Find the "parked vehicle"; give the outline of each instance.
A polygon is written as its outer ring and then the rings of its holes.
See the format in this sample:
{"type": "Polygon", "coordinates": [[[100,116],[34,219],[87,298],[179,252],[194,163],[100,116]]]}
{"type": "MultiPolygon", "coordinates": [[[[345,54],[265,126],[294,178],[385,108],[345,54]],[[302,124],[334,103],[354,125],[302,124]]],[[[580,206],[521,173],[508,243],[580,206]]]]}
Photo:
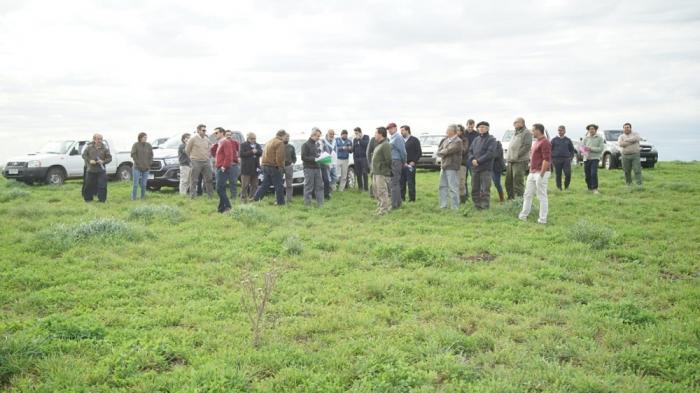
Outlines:
{"type": "MultiPolygon", "coordinates": [[[[83,178],[85,164],[81,154],[88,140],[56,140],[48,143],[41,148],[37,152],[11,158],[3,170],[3,176],[8,179],[13,179],[30,184],[39,182],[56,185],[63,184],[66,179],[83,178]]],[[[112,160],[106,167],[107,174],[111,177],[126,181],[131,180],[132,170],[132,164],[130,152],[118,152],[111,148],[112,160]]],[[[109,148],[107,140],[103,141],[109,148]]]]}
{"type": "MultiPolygon", "coordinates": [[[[297,162],[293,165],[293,187],[296,189],[303,188],[304,181],[303,164],[301,160],[301,149],[303,144],[307,142],[308,139],[290,139],[289,143],[294,146],[297,158],[297,162]]],[[[355,188],[355,183],[354,160],[352,153],[349,156],[348,183],[346,188],[355,188]]],[[[262,174],[260,174],[259,181],[262,181],[262,174]]]]}
{"type": "MultiPolygon", "coordinates": [[[[621,168],[621,152],[617,142],[624,130],[603,130],[603,137],[605,145],[602,157],[600,161],[600,167],[607,169],[621,168]]],[[[649,168],[653,168],[658,160],[658,153],[654,146],[645,139],[642,139],[640,144],[641,150],[640,154],[641,166],[649,168]]]]}
{"type": "Polygon", "coordinates": [[[151,144],[152,148],[154,149],[158,148],[166,142],[166,141],[171,138],[166,137],[162,137],[160,138],[156,138],[151,144]]]}
{"type": "Polygon", "coordinates": [[[421,145],[422,154],[416,166],[419,168],[430,168],[432,169],[439,168],[441,164],[441,158],[437,156],[437,152],[440,142],[445,138],[445,134],[423,134],[418,137],[421,145]]]}
{"type": "MultiPolygon", "coordinates": [[[[179,167],[178,149],[181,143],[181,135],[176,135],[169,138],[156,149],[154,149],[154,158],[149,171],[149,178],[147,181],[147,187],[152,190],[159,190],[163,187],[171,187],[175,188],[179,187],[180,172],[179,167]]],[[[244,140],[243,132],[238,131],[233,131],[233,138],[241,144],[244,140]]],[[[211,136],[209,138],[212,143],[216,143],[215,137],[211,136]]]]}

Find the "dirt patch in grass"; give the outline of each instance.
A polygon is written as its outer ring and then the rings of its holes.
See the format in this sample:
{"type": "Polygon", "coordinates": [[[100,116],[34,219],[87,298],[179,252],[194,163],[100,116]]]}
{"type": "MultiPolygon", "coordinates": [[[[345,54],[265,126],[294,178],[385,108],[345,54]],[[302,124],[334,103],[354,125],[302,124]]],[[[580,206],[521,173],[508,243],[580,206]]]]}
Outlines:
{"type": "Polygon", "coordinates": [[[470,263],[491,262],[495,260],[497,256],[497,255],[491,253],[487,251],[483,251],[474,255],[463,255],[462,258],[465,261],[470,263]]]}

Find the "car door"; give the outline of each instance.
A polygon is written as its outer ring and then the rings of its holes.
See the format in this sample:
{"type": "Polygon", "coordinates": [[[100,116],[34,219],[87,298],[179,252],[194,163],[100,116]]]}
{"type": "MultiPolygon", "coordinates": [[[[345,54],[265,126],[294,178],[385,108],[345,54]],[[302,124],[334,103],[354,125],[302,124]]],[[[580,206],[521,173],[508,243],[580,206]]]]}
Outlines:
{"type": "Polygon", "coordinates": [[[68,149],[68,153],[65,164],[66,171],[69,178],[82,177],[83,173],[84,164],[84,160],[82,158],[82,152],[85,145],[85,141],[77,141],[68,149]]]}

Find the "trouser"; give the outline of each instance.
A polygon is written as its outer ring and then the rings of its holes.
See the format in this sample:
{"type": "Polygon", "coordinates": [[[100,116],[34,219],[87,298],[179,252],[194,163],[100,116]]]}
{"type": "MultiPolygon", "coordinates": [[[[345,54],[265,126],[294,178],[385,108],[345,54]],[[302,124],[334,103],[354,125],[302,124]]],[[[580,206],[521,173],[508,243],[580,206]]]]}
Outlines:
{"type": "Polygon", "coordinates": [[[283,171],[279,168],[271,166],[263,166],[263,179],[262,183],[258,188],[253,199],[257,201],[261,200],[268,191],[270,186],[274,186],[274,190],[276,198],[277,205],[284,205],[285,201],[284,188],[282,180],[283,171]]]}
{"type": "Polygon", "coordinates": [[[179,193],[182,195],[187,195],[190,186],[191,166],[180,166],[179,179],[179,193]]]}
{"type": "MultiPolygon", "coordinates": [[[[191,185],[198,179],[200,175],[202,176],[204,185],[204,189],[210,198],[213,196],[213,188],[212,179],[213,175],[211,166],[209,160],[200,160],[196,161],[194,159],[191,163],[191,185]]],[[[191,187],[190,195],[194,198],[196,194],[196,187],[191,187]]]]}
{"type": "Polygon", "coordinates": [[[473,171],[472,176],[472,198],[474,205],[477,209],[488,209],[490,205],[490,190],[492,175],[492,170],[485,170],[483,171],[473,171]]]}
{"type": "Polygon", "coordinates": [[[508,199],[513,199],[517,197],[522,197],[524,192],[524,182],[528,169],[528,162],[509,162],[507,167],[505,184],[506,186],[506,191],[508,199]]]}
{"type": "Polygon", "coordinates": [[[230,167],[228,179],[231,196],[231,201],[235,201],[237,197],[237,185],[238,179],[240,175],[241,170],[239,164],[234,164],[230,167]]]}
{"type": "Polygon", "coordinates": [[[311,199],[315,198],[318,207],[322,207],[324,199],[323,193],[324,191],[324,184],[320,168],[304,168],[304,205],[311,205],[311,199]]]}
{"type": "Polygon", "coordinates": [[[217,211],[221,213],[231,208],[231,204],[229,199],[227,195],[226,184],[231,172],[231,167],[223,169],[222,171],[220,167],[216,169],[216,190],[219,197],[219,203],[217,211]]]}
{"type": "Polygon", "coordinates": [[[87,172],[86,174],[84,198],[86,202],[93,201],[94,196],[97,195],[98,201],[101,202],[106,202],[107,194],[107,173],[103,170],[99,172],[87,172]]]}
{"type": "Polygon", "coordinates": [[[392,160],[391,168],[392,172],[391,183],[390,187],[391,203],[393,209],[396,209],[400,207],[402,202],[401,195],[400,180],[401,176],[401,172],[403,168],[403,162],[400,160],[392,160]]]}
{"type": "Polygon", "coordinates": [[[348,186],[349,180],[348,172],[349,172],[349,159],[338,159],[337,169],[339,173],[339,191],[343,191],[348,186]]]}
{"type": "Polygon", "coordinates": [[[571,178],[571,159],[567,157],[553,157],[552,162],[554,166],[555,172],[556,187],[561,190],[562,188],[562,171],[564,174],[564,188],[568,189],[570,184],[571,178]]]}
{"type": "Polygon", "coordinates": [[[531,211],[532,204],[535,193],[540,203],[538,222],[544,224],[547,222],[548,208],[548,200],[547,191],[548,181],[552,173],[548,171],[543,176],[538,172],[529,174],[527,180],[523,201],[523,206],[519,216],[520,219],[526,219],[531,211]]]}
{"type": "Polygon", "coordinates": [[[354,164],[354,168],[358,190],[361,191],[368,191],[369,186],[368,177],[368,171],[369,167],[367,158],[355,158],[354,164]]]}
{"type": "Polygon", "coordinates": [[[258,175],[241,175],[241,200],[245,203],[249,202],[252,198],[258,186],[258,175]]]}
{"type": "Polygon", "coordinates": [[[132,186],[131,199],[135,201],[139,185],[141,189],[140,198],[143,199],[145,198],[145,192],[149,175],[149,170],[143,171],[133,166],[132,171],[133,184],[132,186]]]}
{"type": "Polygon", "coordinates": [[[326,199],[330,198],[331,192],[331,170],[330,166],[326,165],[320,165],[321,172],[322,174],[322,178],[324,185],[324,195],[326,199]]]}
{"type": "Polygon", "coordinates": [[[584,163],[585,180],[589,190],[598,190],[598,169],[599,159],[592,159],[590,160],[585,160],[584,163]]]}
{"type": "Polygon", "coordinates": [[[442,169],[440,174],[439,191],[439,202],[440,208],[448,208],[448,193],[452,209],[459,209],[459,171],[452,169],[442,169]]]}
{"type": "Polygon", "coordinates": [[[408,189],[409,201],[416,201],[416,185],[415,181],[416,171],[415,167],[409,165],[402,168],[400,185],[401,193],[401,199],[404,200],[406,199],[406,189],[408,189]]]}
{"type": "Polygon", "coordinates": [[[492,174],[492,179],[495,187],[499,193],[499,195],[503,193],[503,189],[501,181],[502,173],[502,171],[493,171],[492,174]]]}
{"type": "Polygon", "coordinates": [[[458,172],[459,194],[461,196],[466,196],[467,194],[467,188],[466,183],[467,175],[468,171],[466,166],[464,165],[460,165],[460,168],[458,172]]]}
{"type": "Polygon", "coordinates": [[[632,154],[622,154],[622,166],[624,171],[626,184],[628,185],[632,185],[632,172],[634,172],[635,181],[638,186],[642,186],[642,172],[640,155],[641,154],[637,153],[632,154]]]}
{"type": "Polygon", "coordinates": [[[391,205],[389,197],[388,180],[385,176],[381,175],[373,175],[372,179],[373,181],[373,188],[375,197],[377,200],[377,214],[383,214],[391,210],[391,205]]]}
{"type": "Polygon", "coordinates": [[[284,179],[286,195],[286,201],[291,203],[293,195],[293,165],[286,165],[284,168],[284,179]]]}

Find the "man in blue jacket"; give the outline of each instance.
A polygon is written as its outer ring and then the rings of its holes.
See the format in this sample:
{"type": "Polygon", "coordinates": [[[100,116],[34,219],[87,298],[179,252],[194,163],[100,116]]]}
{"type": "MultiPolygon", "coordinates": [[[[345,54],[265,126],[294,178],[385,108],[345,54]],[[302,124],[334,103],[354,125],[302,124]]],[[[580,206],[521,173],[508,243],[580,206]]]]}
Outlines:
{"type": "Polygon", "coordinates": [[[369,142],[369,135],[363,135],[362,131],[360,127],[355,127],[354,132],[355,136],[353,140],[353,146],[352,151],[354,162],[354,170],[358,189],[360,192],[369,190],[368,178],[369,166],[367,155],[367,150],[369,142]]]}
{"type": "Polygon", "coordinates": [[[551,139],[551,150],[552,162],[555,168],[556,178],[556,185],[558,190],[562,191],[562,170],[564,173],[565,178],[564,183],[564,189],[568,190],[571,179],[571,162],[575,153],[575,149],[571,140],[565,136],[566,130],[565,125],[560,125],[558,128],[558,136],[551,139]]]}
{"type": "Polygon", "coordinates": [[[493,164],[495,157],[497,142],[495,138],[489,134],[490,125],[487,121],[482,121],[477,124],[479,136],[475,138],[469,149],[469,161],[473,169],[472,184],[472,199],[476,208],[480,210],[488,209],[490,204],[490,189],[492,176],[493,164]]]}

